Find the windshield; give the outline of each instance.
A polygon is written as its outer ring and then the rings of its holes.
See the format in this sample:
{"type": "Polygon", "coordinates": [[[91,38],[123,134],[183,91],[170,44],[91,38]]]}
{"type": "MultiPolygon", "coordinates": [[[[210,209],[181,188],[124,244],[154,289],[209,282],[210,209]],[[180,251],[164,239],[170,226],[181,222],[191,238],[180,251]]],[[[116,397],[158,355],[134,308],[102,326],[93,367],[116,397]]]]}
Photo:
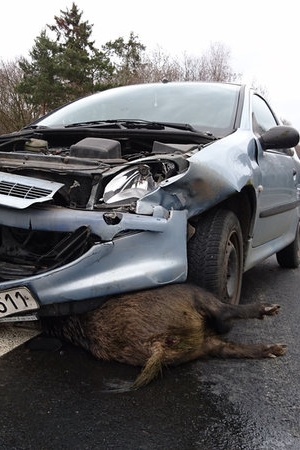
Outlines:
{"type": "Polygon", "coordinates": [[[236,85],[216,83],[189,83],[169,83],[134,85],[110,89],[78,100],[65,106],[36,122],[39,126],[56,127],[79,123],[112,120],[144,120],[156,122],[183,123],[189,124],[197,130],[211,133],[217,136],[228,134],[232,130],[237,108],[238,96],[240,87],[236,85]]]}

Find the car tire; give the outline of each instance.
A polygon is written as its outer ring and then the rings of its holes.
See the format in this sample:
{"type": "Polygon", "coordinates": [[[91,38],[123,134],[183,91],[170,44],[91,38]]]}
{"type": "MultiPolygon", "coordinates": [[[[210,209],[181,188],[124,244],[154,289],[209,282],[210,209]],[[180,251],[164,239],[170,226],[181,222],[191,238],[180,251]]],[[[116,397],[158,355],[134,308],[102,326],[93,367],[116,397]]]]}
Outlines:
{"type": "Polygon", "coordinates": [[[195,232],[188,243],[188,281],[196,284],[208,290],[214,294],[222,301],[226,303],[237,304],[239,301],[241,289],[243,270],[243,244],[242,233],[239,221],[237,217],[232,211],[226,210],[216,210],[201,215],[195,228],[195,232]]]}
{"type": "Polygon", "coordinates": [[[276,255],[277,261],[280,266],[284,268],[296,268],[299,266],[300,262],[300,224],[298,221],[298,224],[295,238],[293,242],[286,247],[280,251],[276,253],[276,255]]]}

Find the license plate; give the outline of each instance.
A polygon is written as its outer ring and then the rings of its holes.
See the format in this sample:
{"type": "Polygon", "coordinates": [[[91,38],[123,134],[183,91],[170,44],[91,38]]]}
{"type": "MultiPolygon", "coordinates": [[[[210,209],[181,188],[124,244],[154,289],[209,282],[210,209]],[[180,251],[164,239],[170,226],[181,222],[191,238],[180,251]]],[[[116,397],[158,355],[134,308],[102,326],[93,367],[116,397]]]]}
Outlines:
{"type": "Polygon", "coordinates": [[[14,314],[18,313],[22,313],[38,309],[39,305],[36,300],[31,293],[28,288],[24,287],[21,287],[0,291],[0,318],[14,314]]]}

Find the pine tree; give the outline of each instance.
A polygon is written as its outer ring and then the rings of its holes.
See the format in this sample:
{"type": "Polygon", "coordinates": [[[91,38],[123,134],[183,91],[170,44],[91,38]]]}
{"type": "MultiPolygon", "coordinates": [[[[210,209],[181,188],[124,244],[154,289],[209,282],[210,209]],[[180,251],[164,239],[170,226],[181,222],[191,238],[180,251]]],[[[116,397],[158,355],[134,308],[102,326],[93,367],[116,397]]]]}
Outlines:
{"type": "Polygon", "coordinates": [[[59,52],[57,44],[48,38],[44,29],[35,40],[35,44],[30,52],[31,62],[24,58],[20,58],[19,65],[23,72],[23,79],[17,86],[17,91],[24,95],[26,102],[33,105],[40,106],[40,114],[44,114],[60,104],[63,93],[63,86],[62,82],[57,75],[57,63],[59,52]]]}
{"type": "Polygon", "coordinates": [[[60,11],[62,16],[55,16],[55,25],[47,25],[47,29],[55,36],[53,40],[48,37],[46,29],[41,32],[40,36],[36,38],[34,46],[30,52],[30,60],[21,57],[20,63],[24,76],[17,90],[24,95],[33,105],[40,105],[42,114],[54,108],[74,99],[106,88],[112,84],[113,67],[108,56],[94,47],[94,43],[91,39],[92,27],[87,21],[82,21],[82,14],[74,2],[70,10],[60,11]]]}
{"type": "Polygon", "coordinates": [[[114,81],[116,85],[134,84],[139,77],[138,75],[142,68],[142,53],[145,51],[146,47],[138,41],[138,37],[131,31],[127,43],[122,36],[114,41],[107,42],[103,48],[106,52],[114,61],[114,81]]]}
{"type": "Polygon", "coordinates": [[[110,82],[113,68],[108,57],[94,46],[94,41],[91,40],[92,26],[86,21],[82,22],[82,13],[78,9],[74,2],[70,10],[62,11],[60,17],[55,16],[56,25],[48,26],[50,30],[56,34],[56,41],[59,46],[60,52],[60,59],[58,71],[60,77],[64,82],[67,95],[70,99],[93,92],[101,87],[101,83],[105,84],[110,82]]]}

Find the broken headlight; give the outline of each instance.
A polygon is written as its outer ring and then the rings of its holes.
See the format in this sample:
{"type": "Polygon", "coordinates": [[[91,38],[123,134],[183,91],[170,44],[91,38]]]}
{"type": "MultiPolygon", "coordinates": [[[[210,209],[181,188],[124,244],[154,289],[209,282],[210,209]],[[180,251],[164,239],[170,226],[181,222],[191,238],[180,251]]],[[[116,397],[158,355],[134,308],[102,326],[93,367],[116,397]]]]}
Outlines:
{"type": "Polygon", "coordinates": [[[154,181],[149,165],[145,164],[140,164],[140,165],[132,167],[120,173],[109,182],[104,190],[103,199],[105,203],[110,204],[120,202],[126,200],[133,200],[140,199],[148,193],[152,191],[157,187],[158,183],[154,181]]]}

